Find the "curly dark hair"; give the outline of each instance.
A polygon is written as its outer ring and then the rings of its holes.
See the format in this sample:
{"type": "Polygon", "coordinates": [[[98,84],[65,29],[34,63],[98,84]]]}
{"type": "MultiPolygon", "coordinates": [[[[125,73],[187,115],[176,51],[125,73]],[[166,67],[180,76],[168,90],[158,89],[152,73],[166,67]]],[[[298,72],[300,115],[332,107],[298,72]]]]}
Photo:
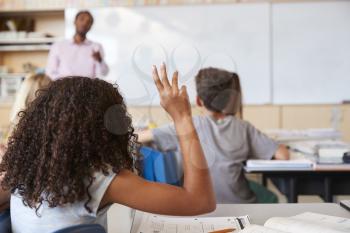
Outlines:
{"type": "Polygon", "coordinates": [[[109,172],[119,173],[122,169],[135,170],[135,165],[137,137],[132,126],[131,118],[128,114],[123,99],[116,86],[99,79],[91,79],[83,77],[69,77],[52,82],[47,88],[38,91],[36,99],[30,103],[27,109],[19,113],[19,122],[9,140],[8,147],[0,165],[0,175],[5,175],[0,185],[5,189],[22,196],[25,205],[38,210],[45,200],[51,208],[69,203],[86,200],[85,207],[91,213],[88,203],[91,199],[89,188],[94,180],[94,173],[98,171],[108,176],[109,172]]]}

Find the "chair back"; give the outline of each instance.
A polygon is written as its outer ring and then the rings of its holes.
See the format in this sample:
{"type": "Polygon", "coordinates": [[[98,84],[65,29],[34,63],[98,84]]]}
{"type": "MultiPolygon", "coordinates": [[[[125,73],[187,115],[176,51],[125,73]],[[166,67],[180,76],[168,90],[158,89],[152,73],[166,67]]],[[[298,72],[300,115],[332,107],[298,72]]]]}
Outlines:
{"type": "Polygon", "coordinates": [[[153,149],[149,147],[141,147],[140,152],[143,156],[143,159],[141,163],[143,177],[147,180],[175,185],[180,185],[180,179],[177,174],[177,163],[175,158],[175,154],[173,152],[169,152],[163,153],[153,149]]]}
{"type": "Polygon", "coordinates": [[[82,225],[77,225],[61,229],[57,231],[53,232],[54,233],[106,233],[105,229],[100,225],[98,224],[80,224],[82,225]]]}
{"type": "Polygon", "coordinates": [[[0,233],[11,233],[11,224],[10,209],[8,209],[0,213],[0,233]]]}

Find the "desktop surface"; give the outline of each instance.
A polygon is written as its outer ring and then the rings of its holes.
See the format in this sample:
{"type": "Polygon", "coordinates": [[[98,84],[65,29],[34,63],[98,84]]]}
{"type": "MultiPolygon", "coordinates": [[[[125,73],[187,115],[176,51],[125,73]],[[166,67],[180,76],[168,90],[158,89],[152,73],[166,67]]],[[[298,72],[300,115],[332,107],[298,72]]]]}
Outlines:
{"type": "MultiPolygon", "coordinates": [[[[308,212],[312,212],[322,214],[330,215],[339,217],[350,218],[350,212],[343,208],[339,204],[331,203],[310,203],[306,204],[218,204],[216,210],[210,214],[200,215],[204,217],[236,216],[249,215],[252,223],[262,225],[264,224],[266,220],[272,217],[288,217],[296,215],[301,213],[308,212]]],[[[141,222],[143,214],[148,214],[141,211],[136,211],[134,216],[133,225],[132,223],[131,233],[138,233],[137,230],[141,222]]]]}

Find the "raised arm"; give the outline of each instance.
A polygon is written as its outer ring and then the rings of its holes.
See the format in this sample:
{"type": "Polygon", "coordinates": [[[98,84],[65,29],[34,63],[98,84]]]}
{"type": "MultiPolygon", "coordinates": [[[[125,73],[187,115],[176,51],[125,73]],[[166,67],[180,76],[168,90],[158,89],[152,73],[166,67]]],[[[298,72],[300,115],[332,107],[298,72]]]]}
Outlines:
{"type": "Polygon", "coordinates": [[[93,53],[93,55],[97,62],[96,71],[97,76],[101,76],[99,75],[106,76],[109,72],[109,68],[106,62],[105,61],[104,56],[105,56],[103,48],[101,45],[98,45],[98,47],[97,51],[93,53]]]}
{"type": "Polygon", "coordinates": [[[172,85],[168,80],[164,63],[160,68],[161,78],[160,80],[156,67],[153,67],[153,77],[160,95],[161,101],[161,105],[170,115],[174,121],[183,157],[184,179],[184,183],[183,188],[165,184],[150,182],[147,181],[129,171],[124,170],[116,176],[107,190],[100,206],[109,203],[119,203],[139,210],[161,214],[176,215],[197,215],[215,210],[216,203],[209,171],[198,136],[193,124],[190,106],[186,89],[184,86],[180,89],[178,87],[178,72],[173,73],[172,85]]]}

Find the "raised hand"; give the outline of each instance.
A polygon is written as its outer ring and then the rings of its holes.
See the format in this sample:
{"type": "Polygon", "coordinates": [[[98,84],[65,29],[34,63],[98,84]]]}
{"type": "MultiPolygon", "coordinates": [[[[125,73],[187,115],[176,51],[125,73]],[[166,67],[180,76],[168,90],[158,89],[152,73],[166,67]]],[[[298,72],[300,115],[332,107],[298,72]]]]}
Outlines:
{"type": "Polygon", "coordinates": [[[94,59],[95,60],[99,62],[100,64],[102,61],[102,57],[99,51],[93,51],[92,55],[94,59]]]}
{"type": "Polygon", "coordinates": [[[170,114],[174,121],[177,121],[186,118],[191,117],[191,107],[189,101],[188,95],[185,86],[182,86],[179,90],[178,83],[178,71],[174,72],[172,78],[172,82],[170,85],[167,75],[166,67],[164,63],[160,66],[160,70],[161,80],[159,77],[158,71],[156,67],[157,66],[153,66],[153,70],[152,72],[154,81],[157,87],[158,91],[160,95],[160,103],[163,108],[170,114]]]}

